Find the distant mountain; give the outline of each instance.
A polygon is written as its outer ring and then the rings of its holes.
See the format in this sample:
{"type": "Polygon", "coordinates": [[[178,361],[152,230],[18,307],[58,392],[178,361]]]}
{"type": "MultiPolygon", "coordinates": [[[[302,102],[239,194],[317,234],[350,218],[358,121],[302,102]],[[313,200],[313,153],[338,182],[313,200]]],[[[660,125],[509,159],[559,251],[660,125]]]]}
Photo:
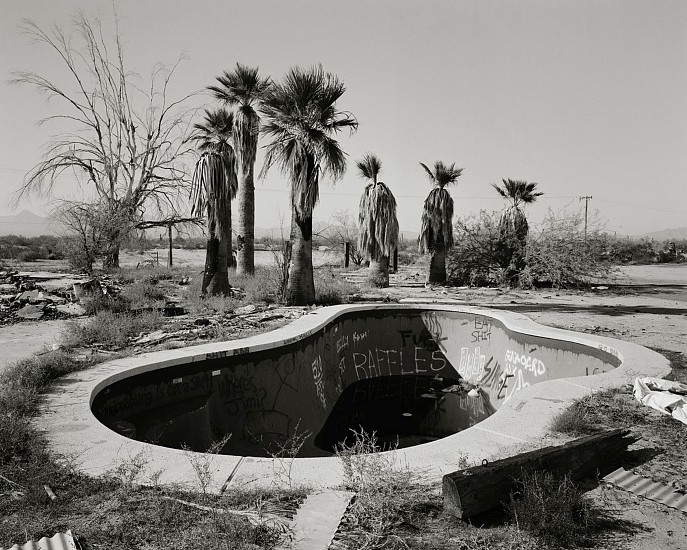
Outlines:
{"type": "Polygon", "coordinates": [[[687,227],[682,227],[680,228],[670,229],[666,229],[658,231],[647,233],[642,236],[658,241],[674,240],[682,240],[687,239],[687,227]]]}
{"type": "Polygon", "coordinates": [[[23,210],[17,214],[6,216],[0,216],[0,235],[19,235],[27,237],[35,237],[43,235],[52,235],[56,233],[56,228],[54,223],[48,218],[39,216],[27,210],[23,210]]]}

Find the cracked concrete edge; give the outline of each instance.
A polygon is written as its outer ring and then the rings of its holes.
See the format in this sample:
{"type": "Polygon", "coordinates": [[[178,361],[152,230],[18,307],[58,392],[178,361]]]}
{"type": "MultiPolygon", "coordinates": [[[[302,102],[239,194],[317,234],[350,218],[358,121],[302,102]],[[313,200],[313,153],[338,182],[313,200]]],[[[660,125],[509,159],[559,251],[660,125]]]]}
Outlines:
{"type": "Polygon", "coordinates": [[[39,414],[34,422],[45,434],[53,449],[64,456],[75,457],[80,468],[93,475],[105,474],[139,456],[145,459],[148,472],[162,472],[161,482],[199,487],[199,480],[192,461],[209,461],[214,480],[206,490],[217,493],[228,487],[267,486],[285,483],[310,487],[335,487],[341,485],[343,473],[340,462],[336,457],[294,459],[289,480],[278,480],[274,459],[220,455],[206,455],[161,447],[127,438],[108,429],[93,416],[90,407],[94,397],[101,389],[117,380],[179,364],[197,362],[212,358],[242,355],[299,341],[317,332],[343,314],[368,311],[438,310],[481,315],[500,321],[510,331],[555,340],[567,340],[610,353],[621,361],[620,366],[607,373],[591,376],[550,380],[521,389],[493,415],[472,428],[433,442],[395,451],[397,463],[435,478],[456,470],[461,459],[477,464],[484,458],[492,460],[511,454],[528,445],[540,445],[546,436],[551,418],[574,400],[602,389],[620,387],[633,381],[636,375],[662,377],[670,371],[669,361],[659,354],[636,344],[599,336],[594,336],[540,325],[524,315],[507,311],[467,306],[456,303],[422,303],[345,305],[318,309],[277,330],[239,340],[207,344],[150,353],[110,361],[71,375],[58,382],[58,388],[42,398],[39,414]]]}

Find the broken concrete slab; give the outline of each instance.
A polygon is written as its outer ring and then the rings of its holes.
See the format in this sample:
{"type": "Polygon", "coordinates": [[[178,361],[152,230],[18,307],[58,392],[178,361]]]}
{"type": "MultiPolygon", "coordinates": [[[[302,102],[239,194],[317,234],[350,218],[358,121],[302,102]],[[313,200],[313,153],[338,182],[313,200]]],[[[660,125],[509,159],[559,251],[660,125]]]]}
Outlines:
{"type": "Polygon", "coordinates": [[[34,304],[27,304],[16,312],[17,317],[25,319],[29,319],[36,320],[42,318],[44,315],[44,305],[34,304]]]}
{"type": "Polygon", "coordinates": [[[56,306],[56,310],[61,313],[74,316],[81,316],[86,314],[85,308],[79,304],[75,303],[70,303],[68,304],[60,304],[56,306]]]}

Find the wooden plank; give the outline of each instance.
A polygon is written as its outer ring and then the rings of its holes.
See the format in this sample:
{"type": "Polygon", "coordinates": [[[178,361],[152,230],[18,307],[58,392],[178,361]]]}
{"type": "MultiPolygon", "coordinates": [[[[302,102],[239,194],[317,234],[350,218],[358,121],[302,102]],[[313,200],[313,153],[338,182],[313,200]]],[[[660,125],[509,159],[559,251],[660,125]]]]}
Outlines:
{"type": "Polygon", "coordinates": [[[467,518],[501,506],[503,502],[510,500],[510,494],[516,487],[516,479],[521,477],[523,473],[532,473],[536,471],[547,471],[558,477],[568,474],[574,481],[594,476],[599,472],[609,472],[617,468],[620,457],[630,444],[634,443],[638,439],[629,435],[629,430],[618,429],[581,438],[559,446],[552,446],[524,453],[489,463],[446,474],[443,478],[444,511],[460,518],[467,518]]]}

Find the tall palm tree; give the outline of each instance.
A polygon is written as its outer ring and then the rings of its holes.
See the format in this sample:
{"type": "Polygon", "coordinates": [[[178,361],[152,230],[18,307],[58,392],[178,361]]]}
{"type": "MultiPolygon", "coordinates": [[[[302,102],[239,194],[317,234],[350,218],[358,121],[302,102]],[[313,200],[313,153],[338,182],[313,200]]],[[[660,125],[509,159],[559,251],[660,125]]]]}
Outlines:
{"type": "Polygon", "coordinates": [[[502,179],[502,185],[492,184],[499,195],[510,203],[501,215],[499,223],[499,250],[502,265],[506,270],[506,277],[510,285],[516,286],[520,284],[520,275],[526,266],[526,245],[529,226],[522,206],[535,202],[542,192],[536,192],[537,183],[530,183],[520,180],[502,179]]]}
{"type": "Polygon", "coordinates": [[[231,263],[231,200],[236,192],[235,157],[230,142],[233,115],[225,109],[218,109],[214,111],[205,110],[204,122],[194,124],[195,133],[193,138],[202,154],[196,164],[192,182],[192,215],[207,213],[209,238],[207,243],[206,260],[202,288],[203,294],[208,293],[212,295],[228,294],[231,288],[228,279],[228,267],[231,263]]]}
{"type": "Polygon", "coordinates": [[[232,72],[225,71],[223,75],[217,78],[219,86],[209,86],[208,89],[213,92],[215,98],[234,108],[231,134],[236,160],[236,169],[238,181],[238,223],[237,246],[237,274],[254,274],[254,239],[255,205],[254,168],[256,157],[260,123],[260,119],[255,109],[271,83],[269,78],[258,77],[258,68],[251,68],[238,63],[232,72]]]}
{"type": "Polygon", "coordinates": [[[371,181],[365,188],[361,197],[359,211],[359,239],[358,248],[369,262],[368,281],[372,286],[383,287],[389,287],[389,258],[397,246],[399,229],[396,212],[396,200],[386,184],[378,181],[378,175],[381,170],[381,161],[373,154],[367,153],[356,165],[362,178],[371,181]]]}
{"type": "Polygon", "coordinates": [[[320,65],[306,69],[292,67],[281,82],[270,87],[263,100],[263,108],[267,121],[262,128],[262,133],[272,140],[266,145],[265,162],[261,172],[262,177],[275,163],[288,178],[290,183],[292,257],[286,295],[288,304],[301,305],[312,304],[315,297],[312,258],[312,214],[319,197],[319,177],[328,175],[335,181],[344,175],[346,167],[346,156],[334,136],[344,128],[349,128],[352,133],[357,127],[357,121],[351,114],[337,110],[337,102],[346,90],[343,84],[334,74],[324,72],[320,65]]]}
{"type": "Polygon", "coordinates": [[[449,166],[440,161],[436,161],[433,170],[424,164],[420,163],[427,175],[433,187],[424,203],[421,228],[419,239],[419,248],[421,253],[431,253],[428,279],[428,283],[444,283],[446,279],[446,253],[453,245],[453,228],[452,224],[454,201],[445,187],[456,182],[457,178],[462,174],[463,168],[456,168],[454,162],[449,166]]]}

